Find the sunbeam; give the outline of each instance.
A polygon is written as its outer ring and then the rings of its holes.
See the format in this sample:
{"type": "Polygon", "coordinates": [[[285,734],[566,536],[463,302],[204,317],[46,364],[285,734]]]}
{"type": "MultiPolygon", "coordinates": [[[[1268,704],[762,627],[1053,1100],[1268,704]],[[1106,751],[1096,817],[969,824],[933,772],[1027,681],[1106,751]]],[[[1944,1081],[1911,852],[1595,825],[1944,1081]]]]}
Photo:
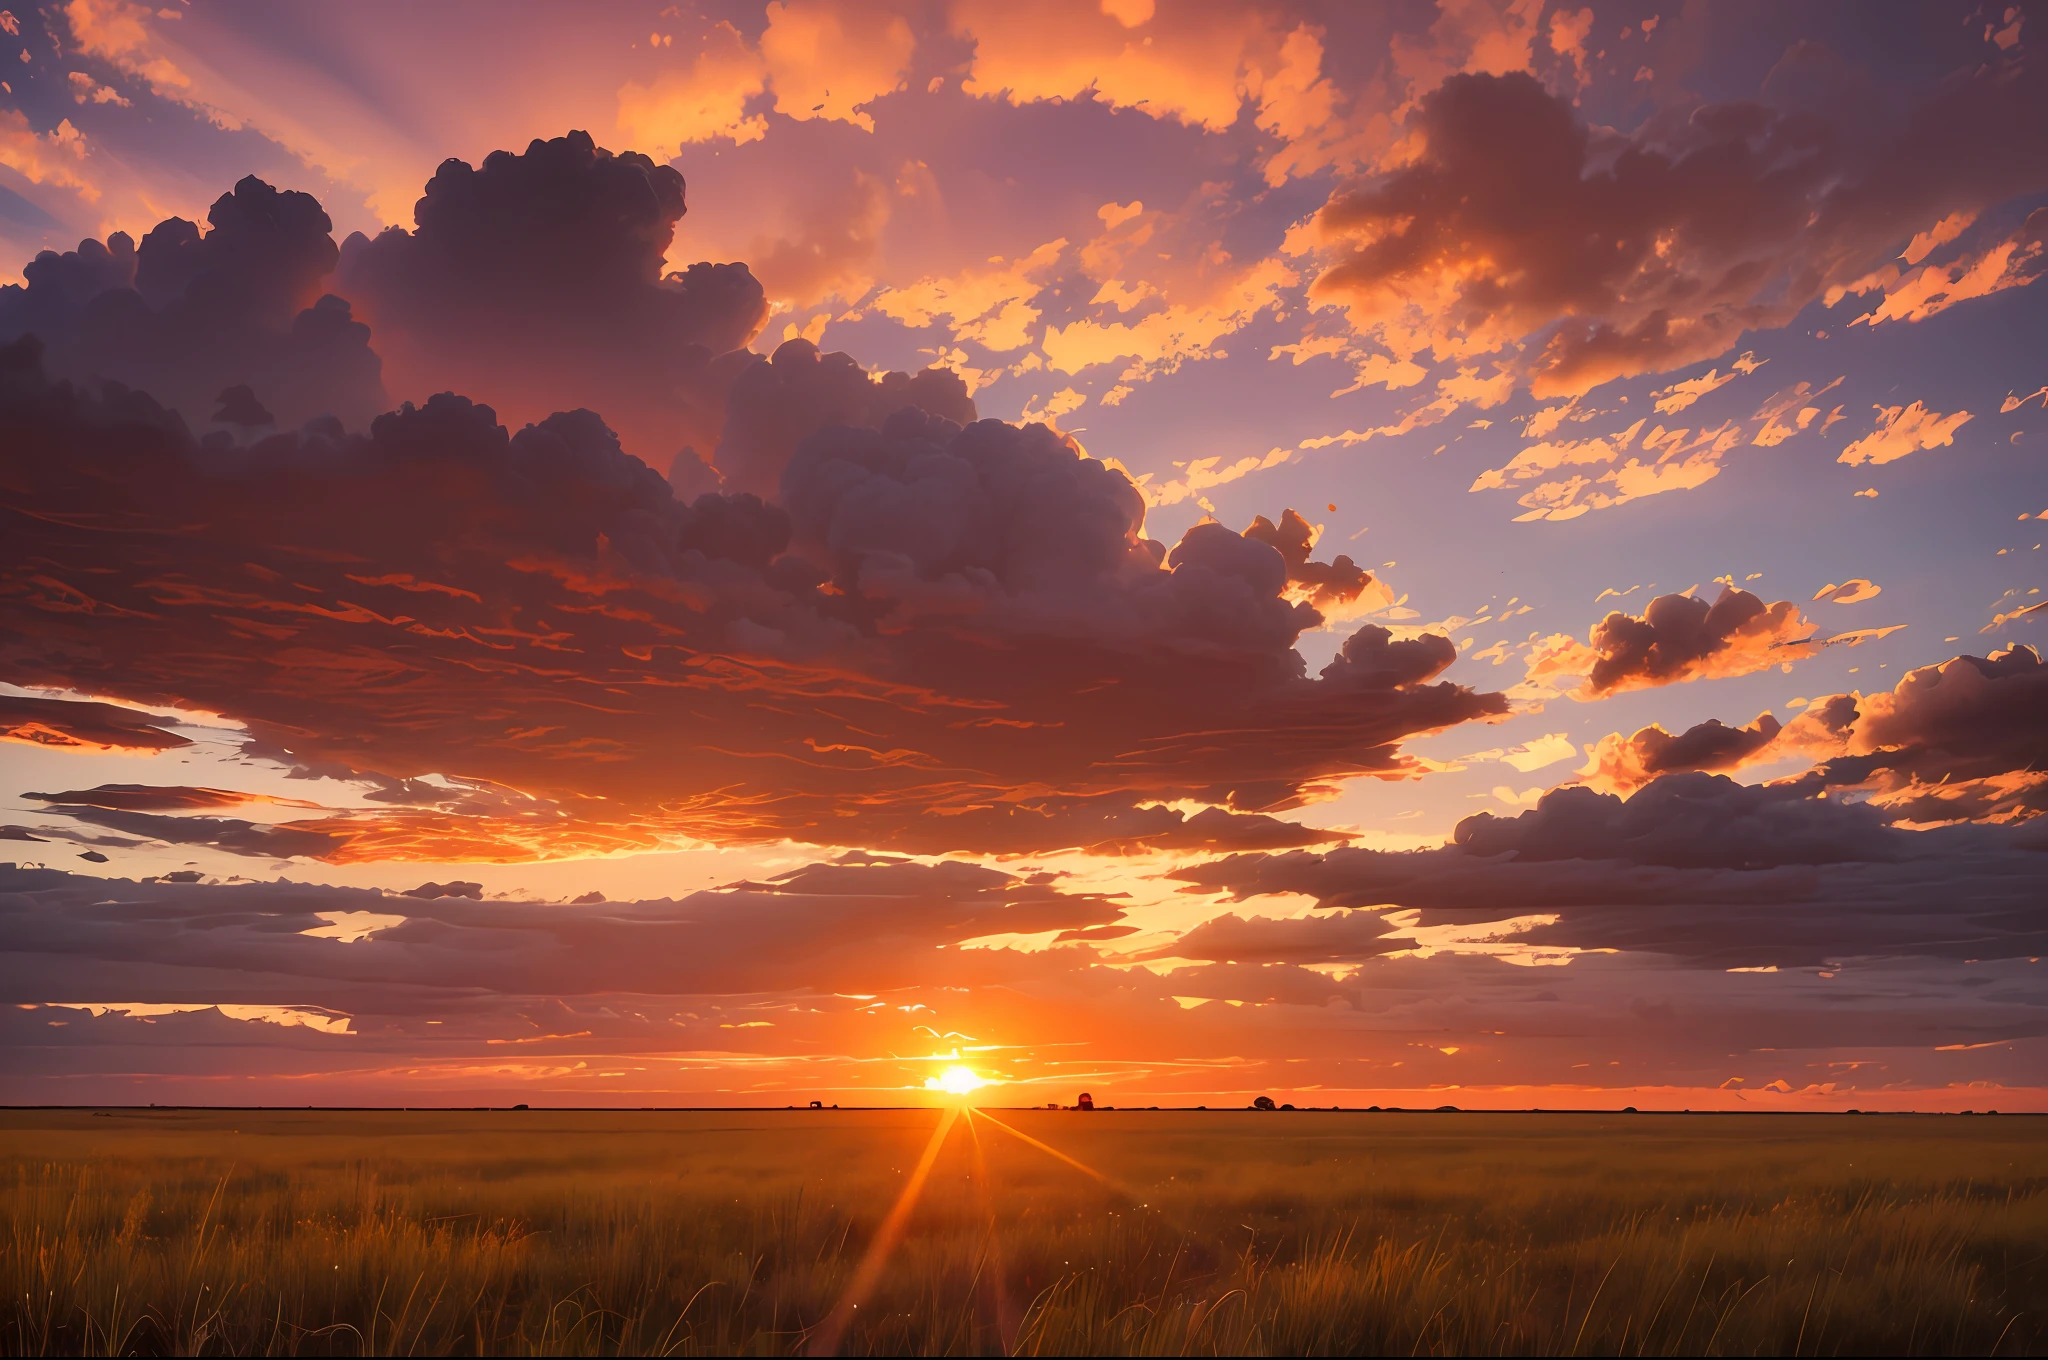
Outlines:
{"type": "Polygon", "coordinates": [[[1016,1333],[1020,1319],[1012,1313],[1007,1284],[1005,1259],[983,1144],[975,1121],[971,1118],[968,1123],[972,1153],[973,1174],[980,1203],[988,1221],[988,1243],[986,1267],[991,1287],[993,1309],[1003,1354],[1014,1354],[1016,1333]]]}
{"type": "Polygon", "coordinates": [[[1135,1190],[1055,1148],[982,1111],[970,1110],[970,1115],[986,1120],[1026,1143],[1052,1156],[1091,1177],[1118,1194],[1135,1201],[1140,1198],[1135,1190]]]}
{"type": "Polygon", "coordinates": [[[871,1293],[900,1237],[938,1155],[959,1113],[958,1107],[945,1109],[928,1143],[899,1196],[868,1247],[844,1295],[806,1346],[807,1356],[828,1356],[837,1354],[841,1340],[853,1314],[871,1293]]]}

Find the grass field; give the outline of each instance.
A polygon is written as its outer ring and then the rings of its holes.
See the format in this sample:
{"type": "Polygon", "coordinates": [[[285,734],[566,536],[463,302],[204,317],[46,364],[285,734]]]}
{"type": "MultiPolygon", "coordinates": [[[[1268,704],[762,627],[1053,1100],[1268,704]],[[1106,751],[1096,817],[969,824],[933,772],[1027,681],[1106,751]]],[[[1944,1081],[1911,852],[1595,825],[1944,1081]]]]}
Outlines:
{"type": "Polygon", "coordinates": [[[832,1345],[851,1354],[1633,1354],[2042,1353],[2048,1340],[2048,1120],[2023,1117],[1788,1116],[999,1111],[957,1119],[935,1149],[938,1111],[384,1112],[0,1111],[5,1230],[0,1347],[14,1354],[797,1353],[832,1345]],[[929,1174],[888,1258],[869,1250],[925,1159],[929,1174]]]}

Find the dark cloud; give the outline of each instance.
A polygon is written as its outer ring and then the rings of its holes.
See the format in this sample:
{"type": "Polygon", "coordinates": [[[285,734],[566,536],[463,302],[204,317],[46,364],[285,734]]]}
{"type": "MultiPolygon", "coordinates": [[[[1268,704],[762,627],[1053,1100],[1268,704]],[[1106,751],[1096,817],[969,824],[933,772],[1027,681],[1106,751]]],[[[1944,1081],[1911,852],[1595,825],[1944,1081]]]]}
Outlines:
{"type": "Polygon", "coordinates": [[[776,498],[784,470],[801,441],[818,431],[833,426],[880,428],[889,416],[908,406],[963,427],[977,421],[977,410],[961,378],[950,370],[931,367],[914,376],[898,372],[872,376],[852,356],[838,352],[823,354],[809,340],[791,339],[777,347],[771,359],[755,359],[738,372],[728,395],[715,461],[727,489],[776,498]]]}
{"type": "Polygon", "coordinates": [[[1712,718],[1675,735],[1654,724],[1637,730],[1631,737],[1611,733],[1593,749],[1589,770],[1581,773],[1590,783],[1607,791],[1629,792],[1664,774],[1690,771],[1729,772],[1767,756],[1782,728],[1772,713],[1764,712],[1745,727],[1730,727],[1712,718]]]}
{"type": "Polygon", "coordinates": [[[2017,821],[2048,813],[2048,667],[2033,648],[2020,645],[1984,658],[1966,655],[1906,673],[1893,690],[1868,696],[1837,695],[1818,700],[1785,734],[1798,748],[1823,757],[1823,763],[1801,783],[1870,789],[1876,802],[1901,820],[1931,824],[1964,820],[2017,821]]]}
{"type": "Polygon", "coordinates": [[[1316,219],[1342,253],[1314,284],[1318,294],[1347,301],[1360,322],[1414,327],[1444,355],[1537,336],[1542,346],[1530,376],[1537,395],[1582,392],[1609,379],[1706,360],[1731,346],[1743,330],[1782,326],[1810,301],[1898,280],[1897,256],[1910,237],[1954,213],[1973,215],[2048,185],[2048,86],[2032,62],[2016,53],[1955,74],[1910,108],[1893,109],[1864,83],[1854,97],[1792,107],[1784,92],[1821,90],[1813,70],[1833,55],[1802,42],[1766,88],[1764,100],[1671,107],[1626,136],[1582,125],[1570,102],[1523,73],[1454,75],[1423,99],[1411,126],[1422,138],[1419,158],[1373,182],[1338,189],[1316,219]]]}
{"type": "Polygon", "coordinates": [[[208,424],[229,392],[239,387],[249,398],[228,412],[228,424],[267,424],[235,418],[266,407],[291,426],[324,414],[358,426],[385,405],[378,358],[346,301],[324,293],[338,258],[329,218],[311,194],[278,190],[251,176],[213,204],[206,233],[185,219],[169,218],[145,235],[139,249],[125,233],[83,242],[75,252],[44,252],[24,268],[25,284],[0,288],[0,340],[32,333],[41,339],[52,371],[66,376],[111,380],[146,390],[197,426],[208,424]]]}
{"type": "Polygon", "coordinates": [[[744,264],[698,263],[664,275],[664,258],[686,209],[683,176],[635,152],[611,153],[580,131],[530,144],[524,152],[494,151],[478,168],[452,158],[439,167],[416,206],[414,229],[390,228],[372,240],[355,235],[344,244],[339,278],[376,330],[393,389],[415,398],[454,389],[489,401],[517,420],[538,420],[553,411],[581,407],[602,410],[636,455],[662,467],[685,446],[709,449],[719,430],[722,393],[732,369],[715,358],[745,346],[768,315],[762,290],[744,264]]]}
{"type": "Polygon", "coordinates": [[[214,423],[238,426],[252,429],[275,425],[275,418],[256,398],[251,388],[244,384],[239,384],[222,391],[217,398],[217,407],[212,418],[214,423]]]}
{"type": "Polygon", "coordinates": [[[803,440],[783,470],[776,504],[745,493],[681,500],[589,411],[564,412],[510,435],[487,408],[447,395],[379,417],[363,435],[315,428],[238,447],[223,436],[195,442],[177,419],[137,393],[95,394],[41,377],[30,345],[0,355],[0,494],[19,527],[9,551],[37,563],[0,596],[0,657],[19,682],[190,705],[247,723],[253,749],[318,773],[365,771],[390,811],[260,827],[85,808],[101,826],[270,854],[292,836],[332,859],[514,857],[651,848],[680,837],[1018,852],[1075,845],[1281,846],[1331,838],[1249,815],[1297,806],[1346,777],[1414,773],[1398,744],[1411,735],[1505,712],[1504,700],[1434,679],[1455,653],[1447,640],[1361,629],[1319,678],[1309,678],[1293,642],[1323,616],[1291,595],[1289,563],[1273,546],[1207,523],[1171,551],[1141,536],[1144,505],[1131,481],[1043,426],[967,425],[908,406],[874,429],[826,427],[803,440]],[[460,774],[465,794],[417,782],[429,773],[460,774]],[[1224,810],[1192,816],[1158,806],[1187,799],[1224,810]]]}
{"type": "MultiPolygon", "coordinates": [[[[238,1002],[321,1006],[346,1013],[490,1003],[491,999],[623,993],[675,997],[769,991],[866,992],[970,976],[983,965],[1003,971],[1003,951],[956,951],[977,937],[1079,930],[1116,924],[1123,909],[1100,895],[1070,893],[973,864],[898,862],[880,858],[808,865],[764,882],[746,882],[681,898],[577,905],[481,900],[468,883],[430,884],[405,895],[280,882],[214,885],[77,878],[53,871],[0,868],[0,911],[11,941],[0,990],[13,1003],[105,995],[173,1002],[219,999],[222,979],[239,979],[238,1002]],[[350,944],[305,934],[348,912],[382,918],[373,936],[350,944]]],[[[1093,962],[1085,953],[1044,962],[1060,972],[1093,962]]]]}
{"type": "MultiPolygon", "coordinates": [[[[1814,966],[1855,957],[1920,956],[1958,960],[2031,957],[2048,951],[2048,908],[2039,891],[2048,842],[1988,826],[1917,832],[1896,828],[1878,808],[1822,797],[1791,786],[1743,786],[1722,776],[1693,773],[1660,777],[1626,800],[1578,786],[1552,790],[1535,809],[1509,819],[1483,813],[1459,823],[1452,845],[1436,850],[1399,854],[1358,849],[1233,856],[1176,872],[1190,883],[1239,895],[1300,892],[1331,908],[1415,909],[1422,924],[1495,921],[1518,915],[1555,915],[1555,923],[1529,927],[1513,938],[1528,945],[1615,949],[1665,955],[1706,967],[1814,966]]],[[[1304,928],[1283,922],[1260,927],[1259,938],[1308,962],[1324,947],[1304,928]]]]}
{"type": "Polygon", "coordinates": [[[1771,650],[1785,646],[1788,635],[1799,628],[1797,607],[1786,600],[1768,606],[1750,592],[1726,587],[1713,605],[1686,595],[1664,595],[1653,600],[1641,618],[1613,612],[1593,631],[1593,647],[1601,654],[1588,677],[1588,687],[1594,695],[1663,684],[1703,675],[1738,673],[1769,664],[1771,650]]]}
{"type": "Polygon", "coordinates": [[[49,746],[152,751],[174,749],[190,745],[189,739],[167,730],[172,720],[112,704],[0,695],[0,738],[49,746]]]}
{"type": "Polygon", "coordinates": [[[1745,786],[1719,775],[1683,774],[1658,779],[1626,799],[1580,787],[1563,787],[1544,795],[1537,807],[1511,818],[1481,812],[1458,823],[1453,843],[1466,854],[1487,857],[1511,853],[1518,862],[1586,859],[1691,869],[1723,868],[1752,869],[1860,861],[1889,862],[1906,858],[1921,848],[1911,835],[1893,830],[1876,809],[1813,797],[1795,789],[1745,786]]]}
{"type": "Polygon", "coordinates": [[[1570,645],[1568,665],[1582,668],[1586,677],[1580,693],[1588,698],[1699,679],[1742,675],[1805,658],[1819,649],[1811,639],[1814,630],[1791,601],[1764,604],[1754,593],[1725,587],[1712,605],[1687,593],[1654,597],[1641,616],[1612,611],[1591,631],[1589,646],[1570,645]]]}
{"type": "Polygon", "coordinates": [[[454,881],[439,883],[430,881],[402,893],[406,897],[427,900],[449,897],[463,897],[475,900],[482,900],[482,884],[465,881],[454,881]]]}
{"type": "Polygon", "coordinates": [[[1314,916],[1274,920],[1264,917],[1242,918],[1232,912],[1210,919],[1149,953],[1149,957],[1205,960],[1210,962],[1260,964],[1282,962],[1298,964],[1350,962],[1415,947],[1414,939],[1400,935],[1379,913],[1370,911],[1341,911],[1314,916]]]}
{"type": "Polygon", "coordinates": [[[326,822],[267,824],[234,818],[177,815],[86,806],[63,806],[52,810],[65,812],[79,822],[166,844],[207,847],[242,855],[276,859],[299,857],[330,859],[340,858],[354,837],[354,827],[326,822]]]}
{"type": "Polygon", "coordinates": [[[253,801],[271,801],[236,792],[205,787],[108,784],[91,789],[51,793],[26,792],[21,796],[57,805],[137,811],[185,811],[241,805],[253,801]]]}
{"type": "Polygon", "coordinates": [[[1374,581],[1370,573],[1357,566],[1348,555],[1340,555],[1328,563],[1310,561],[1316,537],[1314,528],[1293,509],[1285,510],[1278,525],[1258,515],[1243,535],[1268,544],[1281,554],[1288,567],[1290,584],[1300,588],[1314,605],[1325,608],[1355,602],[1374,581]]]}
{"type": "Polygon", "coordinates": [[[1827,790],[1861,790],[1889,820],[1931,825],[1961,821],[2024,821],[2048,811],[2048,670],[2032,647],[2016,646],[1988,657],[1963,656],[1908,672],[1889,693],[1823,695],[1786,726],[1767,713],[1740,729],[1710,719],[1675,737],[1654,725],[1625,738],[1613,733],[1598,743],[1585,778],[1592,785],[1624,793],[1664,773],[1681,770],[1727,770],[1798,755],[1817,759],[1815,769],[1778,783],[1804,794],[1827,790]]]}

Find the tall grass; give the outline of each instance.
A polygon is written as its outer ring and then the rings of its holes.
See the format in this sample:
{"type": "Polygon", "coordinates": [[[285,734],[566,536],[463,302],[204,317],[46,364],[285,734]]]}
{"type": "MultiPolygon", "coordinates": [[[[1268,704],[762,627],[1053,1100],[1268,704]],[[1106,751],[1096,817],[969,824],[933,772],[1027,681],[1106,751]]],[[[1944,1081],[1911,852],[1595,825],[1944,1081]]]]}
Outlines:
{"type": "MultiPolygon", "coordinates": [[[[2048,1342],[2048,1154],[2035,1119],[1043,1114],[1000,1117],[1102,1173],[1100,1183],[981,1120],[951,1137],[896,1252],[842,1340],[849,1354],[1632,1354],[2040,1353],[2048,1342]]],[[[748,1354],[801,1352],[843,1292],[933,1126],[930,1111],[737,1114],[14,1112],[0,1116],[0,1346],[15,1354],[748,1354]]]]}

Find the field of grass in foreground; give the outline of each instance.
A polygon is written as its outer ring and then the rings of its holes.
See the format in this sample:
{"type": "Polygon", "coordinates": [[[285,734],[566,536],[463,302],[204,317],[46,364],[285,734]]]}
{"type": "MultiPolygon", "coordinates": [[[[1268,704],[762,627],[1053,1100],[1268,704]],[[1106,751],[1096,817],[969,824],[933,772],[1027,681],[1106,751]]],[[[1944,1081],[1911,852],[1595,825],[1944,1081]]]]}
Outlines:
{"type": "Polygon", "coordinates": [[[2048,1120],[2022,1117],[1006,1112],[959,1118],[933,1153],[937,1111],[585,1112],[79,1111],[1,1111],[0,1348],[15,1354],[799,1353],[832,1342],[834,1308],[855,1291],[837,1347],[848,1354],[1825,1354],[1886,1352],[2042,1354],[2048,1331],[2048,1120]],[[869,1248],[928,1152],[929,1177],[880,1271],[869,1248]]]}

